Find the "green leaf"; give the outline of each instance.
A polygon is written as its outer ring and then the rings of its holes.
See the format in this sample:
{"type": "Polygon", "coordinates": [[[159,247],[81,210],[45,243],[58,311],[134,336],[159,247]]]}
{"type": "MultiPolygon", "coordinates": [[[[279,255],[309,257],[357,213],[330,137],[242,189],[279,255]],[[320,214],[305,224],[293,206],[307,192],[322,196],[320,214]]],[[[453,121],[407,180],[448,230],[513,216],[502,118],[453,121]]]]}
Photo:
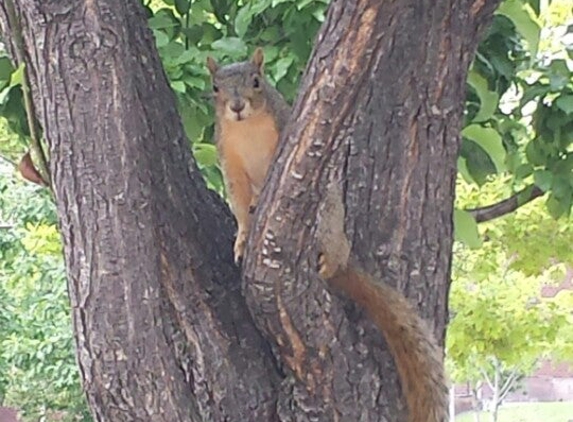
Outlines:
{"type": "Polygon", "coordinates": [[[570,95],[562,95],[555,100],[556,105],[562,110],[566,113],[569,114],[573,113],[573,94],[568,94],[570,95]]]}
{"type": "Polygon", "coordinates": [[[551,87],[547,84],[543,84],[539,82],[529,85],[524,83],[524,93],[520,101],[520,108],[522,108],[529,102],[533,100],[537,97],[543,96],[544,95],[551,91],[551,87]]]}
{"type": "Polygon", "coordinates": [[[204,143],[193,143],[193,150],[194,156],[198,163],[204,166],[212,166],[217,164],[217,158],[218,156],[216,146],[212,144],[204,143]]]}
{"type": "Polygon", "coordinates": [[[8,86],[12,87],[17,85],[21,85],[22,82],[24,77],[24,70],[25,66],[26,65],[22,64],[12,73],[10,80],[10,85],[8,86]]]}
{"type": "Polygon", "coordinates": [[[184,76],[184,77],[183,81],[189,86],[193,88],[196,88],[202,91],[203,90],[205,89],[207,84],[206,83],[205,79],[197,77],[191,76],[184,76]]]}
{"type": "Polygon", "coordinates": [[[460,156],[459,158],[458,156],[457,167],[458,171],[462,176],[466,182],[471,183],[477,183],[473,178],[469,171],[466,158],[460,156]]]}
{"type": "Polygon", "coordinates": [[[189,50],[185,50],[183,51],[179,54],[177,56],[173,62],[173,64],[178,65],[180,65],[188,63],[192,63],[196,61],[196,52],[195,52],[190,49],[189,50]]]}
{"type": "Polygon", "coordinates": [[[148,24],[151,29],[161,29],[172,28],[178,25],[172,18],[167,15],[160,14],[162,15],[156,15],[148,19],[148,24]]]}
{"type": "Polygon", "coordinates": [[[524,4],[521,0],[505,0],[498,8],[496,12],[497,13],[505,16],[512,21],[518,31],[528,43],[530,53],[532,58],[536,57],[539,44],[541,29],[534,17],[534,13],[529,5],[524,4]]]}
{"type": "Polygon", "coordinates": [[[274,66],[275,70],[274,74],[274,78],[277,82],[284,77],[287,73],[290,67],[293,63],[295,58],[291,55],[288,56],[280,59],[276,62],[274,66]]]}
{"type": "Polygon", "coordinates": [[[251,10],[254,15],[255,15],[259,14],[263,12],[267,9],[271,7],[272,0],[259,0],[251,2],[251,10]]]}
{"type": "Polygon", "coordinates": [[[471,124],[462,130],[462,136],[463,136],[475,142],[486,151],[493,162],[498,173],[499,173],[505,170],[505,160],[506,152],[502,142],[502,138],[496,130],[476,124],[471,124]]]}
{"type": "Polygon", "coordinates": [[[533,167],[530,163],[527,163],[523,164],[518,167],[517,168],[515,172],[515,177],[519,179],[524,179],[529,176],[533,173],[533,167]]]}
{"type": "MultiPolygon", "coordinates": [[[[205,32],[203,27],[199,25],[194,25],[187,28],[182,28],[181,31],[185,36],[190,44],[198,44],[201,40],[205,32]]],[[[191,50],[186,50],[189,51],[191,50]]]]}
{"type": "Polygon", "coordinates": [[[153,34],[154,34],[157,48],[161,48],[169,44],[169,38],[164,32],[157,30],[152,30],[153,34]]]}
{"type": "Polygon", "coordinates": [[[207,182],[207,186],[211,189],[216,191],[226,200],[226,195],[224,183],[223,179],[222,174],[219,168],[215,166],[208,166],[202,169],[202,173],[203,173],[207,182]]]}
{"type": "Polygon", "coordinates": [[[546,170],[538,170],[534,172],[534,180],[536,185],[545,192],[547,192],[551,187],[552,183],[553,175],[550,171],[546,170]]]}
{"type": "Polygon", "coordinates": [[[316,0],[299,0],[297,3],[297,7],[299,10],[302,9],[308,5],[315,1],[316,0]]]}
{"type": "Polygon", "coordinates": [[[552,194],[557,198],[561,199],[570,200],[573,190],[572,186],[573,180],[567,175],[554,175],[552,182],[551,188],[552,190],[552,194]]]}
{"type": "MultiPolygon", "coordinates": [[[[174,40],[169,42],[161,48],[161,52],[163,60],[166,65],[174,65],[178,64],[182,56],[185,57],[185,47],[180,43],[174,40]]],[[[178,68],[179,72],[183,68],[178,68]]]]}
{"type": "Polygon", "coordinates": [[[545,165],[547,161],[547,156],[543,151],[539,141],[533,138],[527,145],[525,150],[527,159],[532,165],[536,166],[545,165]]]}
{"type": "Polygon", "coordinates": [[[223,52],[227,54],[232,57],[238,57],[246,56],[247,52],[247,47],[244,41],[239,38],[233,37],[226,38],[222,38],[212,43],[212,48],[223,52]]]}
{"type": "Polygon", "coordinates": [[[467,138],[462,138],[460,154],[465,160],[465,164],[468,171],[475,183],[481,186],[486,183],[489,176],[497,173],[495,165],[485,150],[475,142],[467,138]]]}
{"type": "Polygon", "coordinates": [[[185,83],[182,81],[171,81],[171,83],[170,84],[172,89],[177,92],[184,93],[185,93],[186,89],[185,83]]]}
{"type": "Polygon", "coordinates": [[[204,103],[197,103],[189,101],[186,97],[189,95],[188,90],[183,99],[179,101],[178,108],[185,130],[185,132],[189,140],[194,144],[202,141],[206,128],[212,124],[212,114],[204,111],[204,103]]]}
{"type": "Polygon", "coordinates": [[[490,119],[497,109],[499,101],[499,95],[494,91],[489,91],[487,80],[474,69],[472,68],[468,76],[468,83],[475,91],[480,100],[480,107],[479,111],[472,121],[482,122],[490,119]]]}
{"type": "Polygon", "coordinates": [[[253,14],[250,9],[249,5],[244,5],[238,12],[235,19],[235,29],[239,37],[244,37],[253,18],[253,14]]]}
{"type": "Polygon", "coordinates": [[[180,15],[184,15],[188,13],[190,9],[191,4],[190,0],[175,0],[175,7],[177,11],[180,15]]]}
{"type": "Polygon", "coordinates": [[[567,63],[564,59],[559,59],[551,62],[549,66],[549,75],[550,85],[553,90],[558,91],[562,89],[567,85],[571,78],[571,73],[569,70],[567,63]]]}
{"type": "Polygon", "coordinates": [[[12,73],[14,69],[9,59],[5,57],[0,57],[0,81],[9,81],[12,73]]]}
{"type": "Polygon", "coordinates": [[[463,210],[455,209],[454,212],[454,227],[455,239],[465,244],[471,248],[479,248],[482,244],[482,240],[479,235],[477,224],[473,216],[469,213],[463,210]]]}
{"type": "Polygon", "coordinates": [[[551,193],[548,198],[546,204],[547,209],[550,215],[555,219],[557,219],[570,213],[571,207],[571,196],[564,198],[558,198],[555,194],[551,193]]]}

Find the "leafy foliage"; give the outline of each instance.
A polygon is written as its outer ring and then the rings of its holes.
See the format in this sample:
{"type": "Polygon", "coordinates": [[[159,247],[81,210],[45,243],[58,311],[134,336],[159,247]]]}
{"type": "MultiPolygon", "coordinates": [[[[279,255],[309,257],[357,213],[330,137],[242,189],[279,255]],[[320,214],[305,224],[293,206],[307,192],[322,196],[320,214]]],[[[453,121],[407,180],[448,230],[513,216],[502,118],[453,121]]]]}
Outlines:
{"type": "MultiPolygon", "coordinates": [[[[533,183],[549,194],[546,203],[548,212],[556,218],[570,214],[572,204],[573,184],[573,74],[572,46],[561,45],[556,51],[548,51],[550,46],[544,44],[539,55],[541,31],[539,8],[535,2],[524,2],[517,0],[506,0],[501,4],[485,39],[480,46],[468,78],[469,89],[467,102],[466,127],[462,133],[463,142],[460,160],[460,171],[466,180],[482,185],[494,175],[511,176],[504,179],[515,189],[533,183]]],[[[554,22],[547,29],[564,33],[572,32],[573,28],[563,24],[573,16],[569,6],[569,12],[561,13],[560,23],[554,22]]],[[[567,7],[567,2],[554,1],[547,13],[567,7]]]]}
{"type": "MultiPolygon", "coordinates": [[[[497,252],[511,257],[510,267],[518,270],[525,276],[538,276],[542,271],[552,268],[552,262],[567,266],[573,266],[573,256],[571,252],[571,239],[573,239],[573,221],[569,219],[555,220],[546,213],[541,203],[532,202],[521,207],[514,212],[498,219],[480,224],[477,237],[487,239],[482,244],[487,249],[493,258],[497,252]],[[493,244],[499,249],[491,250],[493,244]]],[[[458,180],[457,195],[457,203],[460,208],[473,208],[484,202],[495,203],[508,196],[512,193],[512,186],[508,183],[509,175],[505,179],[501,178],[489,181],[480,187],[462,180],[458,180]]],[[[474,254],[482,254],[477,249],[474,254]]],[[[458,259],[457,252],[453,256],[458,259]]]]}
{"type": "MultiPolygon", "coordinates": [[[[552,46],[552,53],[548,54],[549,46],[542,45],[541,12],[538,1],[505,0],[500,7],[488,32],[480,47],[469,74],[465,126],[459,164],[460,171],[466,180],[481,185],[495,177],[501,177],[515,190],[533,182],[548,192],[547,209],[554,218],[569,214],[572,204],[573,169],[572,144],[573,75],[571,57],[564,55],[564,46],[552,46]]],[[[298,79],[309,55],[315,34],[324,18],[327,0],[203,1],[185,1],[155,0],[151,6],[155,13],[149,22],[156,36],[158,47],[174,89],[177,93],[186,130],[192,142],[195,155],[211,186],[223,192],[220,175],[215,164],[215,149],[208,144],[212,142],[212,111],[204,93],[209,91],[208,77],[204,64],[207,54],[219,60],[243,60],[251,46],[264,45],[269,77],[290,101],[295,98],[298,79]],[[193,69],[192,73],[186,73],[185,69],[193,69]]],[[[460,211],[455,214],[456,238],[474,247],[480,246],[475,220],[460,211]]],[[[563,10],[567,2],[554,1],[549,12],[562,11],[548,26],[552,30],[560,28],[569,16],[563,10]]]]}
{"type": "Polygon", "coordinates": [[[551,272],[538,276],[527,276],[517,270],[511,268],[511,258],[501,252],[493,244],[484,246],[477,251],[470,253],[463,249],[456,251],[455,281],[452,286],[450,300],[453,317],[449,325],[448,338],[448,356],[456,363],[453,377],[466,380],[482,376],[478,371],[489,372],[493,360],[499,361],[507,368],[516,368],[527,373],[541,356],[553,353],[558,355],[559,351],[554,348],[556,336],[567,323],[568,309],[558,307],[553,301],[541,299],[541,287],[547,283],[554,283],[550,276],[551,272]]]}
{"type": "MultiPolygon", "coordinates": [[[[573,291],[561,291],[555,298],[541,298],[542,287],[559,284],[564,280],[567,269],[573,265],[570,249],[570,244],[573,237],[573,221],[555,221],[542,209],[543,203],[532,202],[520,208],[515,212],[495,221],[485,223],[479,226],[479,237],[486,239],[480,248],[471,250],[462,244],[457,244],[454,251],[453,281],[450,293],[450,320],[447,337],[447,362],[451,378],[459,382],[470,382],[475,385],[489,384],[498,400],[493,403],[493,418],[497,415],[496,408],[519,379],[530,374],[539,360],[545,358],[573,362],[573,356],[570,342],[573,338],[573,316],[571,312],[573,301],[573,291]]],[[[480,187],[460,181],[458,188],[458,200],[461,205],[470,206],[485,199],[495,202],[507,194],[507,181],[495,180],[480,187]]]]}
{"type": "Polygon", "coordinates": [[[238,2],[234,0],[193,1],[155,0],[146,5],[150,17],[149,24],[155,36],[157,47],[172,88],[176,95],[183,124],[192,146],[195,157],[211,188],[223,193],[222,177],[217,164],[216,150],[213,145],[213,112],[210,101],[210,81],[204,62],[209,55],[220,61],[231,61],[244,60],[253,46],[262,45],[265,51],[265,69],[271,80],[289,101],[294,99],[299,78],[311,50],[314,37],[323,19],[327,4],[327,0],[271,0],[238,2]]]}
{"type": "Polygon", "coordinates": [[[4,164],[0,176],[0,220],[4,228],[0,230],[0,349],[0,392],[5,403],[22,409],[26,420],[35,420],[56,411],[64,411],[62,420],[73,420],[77,416],[81,416],[81,420],[90,420],[80,383],[75,357],[69,305],[67,297],[65,274],[59,234],[56,227],[54,208],[48,193],[39,188],[28,186],[14,178],[12,169],[4,164]]]}

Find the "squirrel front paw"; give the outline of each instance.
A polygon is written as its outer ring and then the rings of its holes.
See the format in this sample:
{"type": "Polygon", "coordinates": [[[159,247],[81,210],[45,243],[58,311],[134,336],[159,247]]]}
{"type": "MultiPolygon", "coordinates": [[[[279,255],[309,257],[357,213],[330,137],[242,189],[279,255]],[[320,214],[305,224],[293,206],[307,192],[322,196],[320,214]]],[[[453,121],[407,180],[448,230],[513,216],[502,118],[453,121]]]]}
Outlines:
{"type": "Polygon", "coordinates": [[[322,252],[318,256],[318,266],[317,270],[321,278],[325,280],[332,278],[339,268],[340,264],[341,263],[333,262],[332,257],[322,252]]]}
{"type": "Polygon", "coordinates": [[[236,265],[240,264],[243,258],[247,237],[245,231],[238,231],[236,239],[234,245],[234,260],[236,265]]]}
{"type": "Polygon", "coordinates": [[[318,210],[318,221],[316,233],[319,242],[318,270],[319,274],[323,279],[327,280],[333,277],[338,271],[347,267],[350,254],[350,244],[344,232],[344,206],[342,200],[342,193],[339,185],[331,181],[327,187],[324,199],[318,210]]]}

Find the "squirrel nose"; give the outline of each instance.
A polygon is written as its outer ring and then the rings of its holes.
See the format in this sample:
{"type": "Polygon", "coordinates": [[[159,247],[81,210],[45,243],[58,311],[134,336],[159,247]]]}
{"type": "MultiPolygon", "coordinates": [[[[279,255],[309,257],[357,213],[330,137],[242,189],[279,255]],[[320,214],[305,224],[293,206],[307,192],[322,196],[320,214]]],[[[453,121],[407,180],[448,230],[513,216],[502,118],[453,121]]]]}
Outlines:
{"type": "Polygon", "coordinates": [[[245,107],[245,103],[242,101],[238,101],[234,102],[230,105],[230,109],[234,112],[238,113],[242,111],[245,107]]]}

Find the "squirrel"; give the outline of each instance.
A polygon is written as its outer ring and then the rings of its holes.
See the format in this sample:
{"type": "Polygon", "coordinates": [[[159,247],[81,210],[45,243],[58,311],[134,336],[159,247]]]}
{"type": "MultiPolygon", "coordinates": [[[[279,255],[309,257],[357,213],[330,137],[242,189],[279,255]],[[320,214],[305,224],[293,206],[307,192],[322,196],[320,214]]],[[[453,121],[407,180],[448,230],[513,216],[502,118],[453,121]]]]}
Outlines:
{"type": "Polygon", "coordinates": [[[350,255],[351,246],[344,232],[344,209],[340,187],[332,181],[327,187],[325,199],[319,207],[317,233],[320,249],[318,257],[318,274],[336,290],[343,292],[362,308],[383,334],[390,351],[394,358],[408,407],[408,422],[444,422],[448,415],[448,391],[441,351],[429,327],[402,293],[388,285],[374,281],[369,275],[362,271],[350,255]]]}
{"type": "MultiPolygon", "coordinates": [[[[350,257],[350,244],[344,232],[344,209],[339,185],[332,183],[328,186],[325,199],[319,206],[317,234],[321,249],[318,260],[318,274],[334,288],[343,292],[364,309],[383,334],[395,360],[408,406],[409,422],[442,422],[446,419],[448,407],[446,383],[440,349],[425,322],[402,294],[390,286],[376,282],[359,268],[350,257]]],[[[263,50],[257,47],[250,61],[235,63],[220,67],[213,58],[207,57],[207,65],[212,77],[216,111],[215,137],[220,156],[225,181],[232,209],[238,224],[237,236],[234,247],[235,263],[241,261],[250,224],[250,219],[274,156],[280,135],[286,125],[290,112],[290,108],[280,93],[267,82],[263,73],[263,50]]]]}
{"type": "Polygon", "coordinates": [[[221,66],[211,57],[207,57],[207,66],[211,75],[216,113],[215,132],[215,140],[219,154],[223,174],[232,210],[237,222],[237,232],[234,248],[235,263],[239,263],[242,259],[253,213],[270,165],[274,158],[280,134],[285,127],[290,114],[290,107],[283,97],[266,79],[264,73],[264,51],[259,47],[254,52],[252,58],[248,61],[221,66]]]}

